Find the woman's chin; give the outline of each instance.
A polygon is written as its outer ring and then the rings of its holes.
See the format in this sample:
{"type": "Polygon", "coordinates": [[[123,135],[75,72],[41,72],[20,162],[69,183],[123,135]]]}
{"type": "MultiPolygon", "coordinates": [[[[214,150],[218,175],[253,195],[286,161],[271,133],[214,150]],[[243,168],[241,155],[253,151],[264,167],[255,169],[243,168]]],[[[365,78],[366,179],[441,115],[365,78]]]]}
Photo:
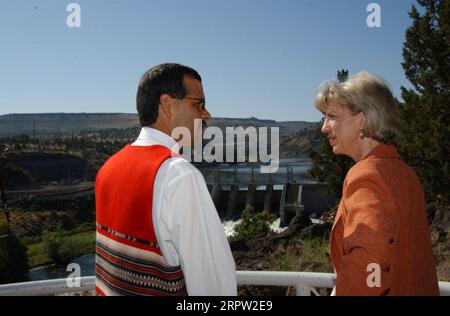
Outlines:
{"type": "Polygon", "coordinates": [[[339,147],[335,145],[336,146],[332,146],[332,149],[333,153],[337,155],[342,154],[339,149],[339,147]]]}

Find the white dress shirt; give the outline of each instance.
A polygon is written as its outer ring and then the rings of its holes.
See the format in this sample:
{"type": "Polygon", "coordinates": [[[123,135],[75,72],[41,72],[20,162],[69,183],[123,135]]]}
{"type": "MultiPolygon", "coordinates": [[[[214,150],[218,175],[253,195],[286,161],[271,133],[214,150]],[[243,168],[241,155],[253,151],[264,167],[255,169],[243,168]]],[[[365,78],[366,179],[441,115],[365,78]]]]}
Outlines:
{"type": "MultiPolygon", "coordinates": [[[[173,157],[166,160],[160,167],[156,175],[153,192],[153,220],[156,236],[162,253],[168,264],[174,266],[181,265],[185,279],[188,295],[207,295],[211,296],[228,295],[237,295],[235,264],[223,227],[202,175],[195,167],[186,160],[180,157],[173,157]]],[[[175,152],[179,152],[179,146],[170,136],[156,129],[143,127],[138,138],[131,146],[163,145],[175,152]]]]}

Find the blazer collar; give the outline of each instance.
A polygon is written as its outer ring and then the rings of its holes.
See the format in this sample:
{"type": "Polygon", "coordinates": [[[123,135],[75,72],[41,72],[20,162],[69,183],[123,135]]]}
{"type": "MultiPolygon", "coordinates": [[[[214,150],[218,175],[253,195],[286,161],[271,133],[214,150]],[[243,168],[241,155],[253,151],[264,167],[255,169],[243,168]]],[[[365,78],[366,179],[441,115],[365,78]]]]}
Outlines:
{"type": "Polygon", "coordinates": [[[363,158],[363,160],[371,157],[382,158],[400,158],[396,148],[394,145],[379,144],[363,158]]]}

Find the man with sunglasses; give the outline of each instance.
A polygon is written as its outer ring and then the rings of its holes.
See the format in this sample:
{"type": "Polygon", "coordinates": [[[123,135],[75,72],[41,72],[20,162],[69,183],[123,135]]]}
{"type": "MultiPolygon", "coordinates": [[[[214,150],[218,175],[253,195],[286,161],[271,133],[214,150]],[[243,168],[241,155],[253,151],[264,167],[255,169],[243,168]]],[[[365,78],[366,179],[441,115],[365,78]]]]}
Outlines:
{"type": "Polygon", "coordinates": [[[96,255],[96,290],[99,295],[237,295],[235,265],[224,230],[201,173],[191,164],[178,154],[179,144],[171,137],[173,129],[182,127],[190,131],[193,138],[197,128],[194,119],[207,120],[211,117],[205,107],[205,99],[200,76],[194,69],[178,64],[169,63],[155,66],[145,73],[140,82],[137,94],[137,108],[142,129],[137,140],[111,157],[98,172],[95,185],[97,234],[96,255]]]}

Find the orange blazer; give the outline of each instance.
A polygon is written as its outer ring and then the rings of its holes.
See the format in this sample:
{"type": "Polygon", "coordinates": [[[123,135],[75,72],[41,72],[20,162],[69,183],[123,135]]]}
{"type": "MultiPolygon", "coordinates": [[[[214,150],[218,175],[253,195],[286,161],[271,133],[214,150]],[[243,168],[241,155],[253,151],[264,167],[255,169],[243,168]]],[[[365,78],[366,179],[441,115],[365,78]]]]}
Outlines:
{"type": "Polygon", "coordinates": [[[362,160],[353,166],[349,171],[344,182],[343,193],[330,238],[330,253],[336,272],[336,295],[440,295],[426,212],[423,189],[415,172],[402,161],[393,145],[380,144],[375,148],[362,160]]]}

